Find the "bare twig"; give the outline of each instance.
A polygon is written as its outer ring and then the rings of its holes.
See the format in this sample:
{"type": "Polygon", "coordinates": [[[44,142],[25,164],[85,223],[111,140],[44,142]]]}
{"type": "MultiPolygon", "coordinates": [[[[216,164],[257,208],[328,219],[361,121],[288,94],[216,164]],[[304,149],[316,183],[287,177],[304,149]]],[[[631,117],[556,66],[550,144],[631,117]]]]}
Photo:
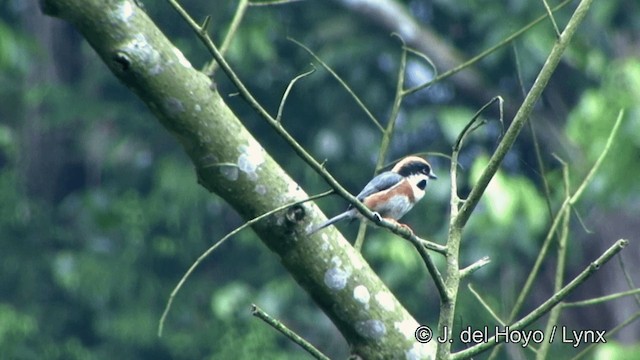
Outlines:
{"type": "Polygon", "coordinates": [[[608,295],[596,298],[585,300],[566,303],[562,303],[563,307],[577,307],[588,306],[602,303],[628,296],[632,295],[637,296],[640,292],[640,288],[630,290],[608,295]]]}
{"type": "MultiPolygon", "coordinates": [[[[625,279],[630,289],[634,289],[637,288],[626,267],[623,259],[621,255],[618,258],[618,262],[623,273],[625,277],[625,279]]],[[[636,295],[635,298],[636,303],[640,306],[640,296],[636,295]]]]}
{"type": "Polygon", "coordinates": [[[471,284],[468,284],[468,288],[478,301],[485,309],[494,319],[499,324],[504,326],[505,324],[504,322],[494,311],[486,302],[480,295],[472,286],[471,284]]]}
{"type": "MultiPolygon", "coordinates": [[[[638,311],[620,324],[610,330],[606,332],[610,338],[622,329],[635,321],[640,318],[640,311],[638,311]]],[[[589,344],[579,353],[574,357],[570,360],[577,360],[582,358],[598,344],[597,341],[589,344]]]]}
{"type": "MultiPolygon", "coordinates": [[[[240,0],[236,11],[221,46],[220,47],[220,51],[223,56],[227,51],[231,44],[231,42],[237,31],[243,19],[249,4],[249,0],[240,0]]],[[[209,66],[205,71],[206,74],[210,74],[215,70],[215,66],[216,62],[212,61],[209,66]]]]}
{"type": "Polygon", "coordinates": [[[480,259],[472,264],[464,268],[460,269],[460,278],[461,280],[470,275],[481,268],[487,265],[491,262],[490,257],[486,256],[480,259]]]}
{"type": "Polygon", "coordinates": [[[270,326],[283,334],[292,341],[301,347],[316,359],[329,360],[330,358],[325,355],[310,343],[280,322],[272,317],[256,305],[252,303],[251,310],[252,315],[262,320],[270,326]]]}
{"type": "Polygon", "coordinates": [[[271,6],[284,5],[297,2],[306,1],[304,0],[268,0],[264,1],[251,1],[248,5],[258,7],[263,6],[271,6]]]}
{"type": "Polygon", "coordinates": [[[547,2],[547,0],[542,0],[544,6],[548,16],[553,26],[557,37],[560,37],[560,31],[558,26],[553,15],[553,11],[552,10],[549,6],[547,2]]]}
{"type": "MultiPolygon", "coordinates": [[[[546,176],[546,171],[542,156],[535,126],[533,121],[529,118],[527,122],[534,147],[534,151],[538,168],[538,174],[542,182],[548,214],[550,221],[553,217],[553,211],[551,203],[551,194],[548,182],[546,176]]],[[[516,72],[520,89],[522,93],[523,98],[526,97],[526,92],[522,75],[520,61],[520,57],[518,56],[518,52],[515,42],[512,46],[516,68],[516,72]]]]}
{"type": "Polygon", "coordinates": [[[314,67],[312,63],[312,69],[295,77],[295,78],[290,81],[285,91],[281,100],[275,120],[279,123],[282,119],[282,115],[283,109],[289,94],[293,86],[298,80],[302,78],[310,75],[316,71],[315,66],[314,67]]]}
{"type": "MultiPolygon", "coordinates": [[[[546,14],[541,16],[504,39],[495,45],[466,61],[452,69],[442,73],[430,81],[418,86],[405,90],[406,95],[414,93],[430,86],[435,83],[450,77],[490,55],[500,48],[510,43],[547,18],[549,14],[546,14]]],[[[573,1],[571,0],[565,0],[553,8],[552,7],[552,12],[557,11],[573,1]]]]}
{"type": "Polygon", "coordinates": [[[463,143],[467,136],[479,127],[476,123],[480,120],[480,115],[490,106],[497,102],[499,103],[500,117],[500,123],[503,124],[503,113],[504,115],[503,107],[504,99],[500,96],[496,96],[484,105],[476,112],[472,118],[466,125],[460,133],[453,147],[453,152],[460,151],[463,143]]]}
{"type": "Polygon", "coordinates": [[[418,241],[416,237],[413,236],[408,239],[414,246],[418,252],[426,266],[435,284],[439,294],[441,302],[448,302],[450,297],[446,289],[444,281],[439,271],[435,265],[429,254],[427,250],[421,241],[418,241]]]}
{"type": "MultiPolygon", "coordinates": [[[[558,241],[557,256],[557,261],[554,286],[554,293],[559,292],[563,286],[567,246],[569,232],[570,208],[567,206],[562,215],[562,223],[560,237],[558,241]]],[[[557,324],[564,306],[559,306],[552,309],[548,318],[544,334],[552,334],[552,328],[557,324]]],[[[563,171],[564,189],[566,198],[570,198],[570,185],[569,170],[566,163],[562,161],[563,171]]],[[[543,341],[536,356],[537,359],[542,360],[546,359],[551,345],[551,341],[543,341]]]]}
{"type": "Polygon", "coordinates": [[[330,67],[316,55],[313,51],[303,44],[292,38],[288,39],[293,42],[299,46],[303,49],[308,53],[326,69],[338,82],[352,97],[356,102],[360,108],[364,111],[367,116],[379,130],[383,133],[385,131],[383,127],[380,123],[364,104],[361,99],[357,96],[340,76],[336,74],[334,70],[330,67]]]}

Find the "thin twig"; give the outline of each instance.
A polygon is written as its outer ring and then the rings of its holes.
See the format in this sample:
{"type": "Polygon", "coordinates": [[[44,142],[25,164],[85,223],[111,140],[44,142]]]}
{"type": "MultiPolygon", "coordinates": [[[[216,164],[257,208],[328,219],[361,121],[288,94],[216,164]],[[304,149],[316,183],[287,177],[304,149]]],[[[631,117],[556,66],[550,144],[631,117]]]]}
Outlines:
{"type": "MultiPolygon", "coordinates": [[[[488,56],[500,48],[508,44],[548,17],[546,13],[504,39],[495,45],[459,65],[456,67],[441,74],[430,81],[406,90],[404,95],[409,95],[428,87],[435,83],[452,76],[488,56]]],[[[557,11],[573,1],[571,0],[565,0],[552,9],[553,12],[557,11]]]]}
{"type": "Polygon", "coordinates": [[[315,200],[331,194],[334,190],[330,190],[325,192],[297,201],[284,205],[267,212],[248,221],[227,234],[204,252],[198,258],[189,268],[182,277],[171,293],[159,322],[158,331],[158,337],[162,336],[165,320],[171,308],[174,299],[188,278],[203,261],[220,246],[234,235],[269,216],[293,206],[299,205],[306,202],[315,200]]]}
{"type": "Polygon", "coordinates": [[[292,3],[300,2],[306,0],[268,0],[264,1],[251,1],[248,5],[258,7],[263,6],[271,6],[284,5],[292,3]]]}
{"type": "Polygon", "coordinates": [[[487,265],[491,262],[490,258],[487,256],[485,256],[468,266],[464,268],[460,269],[460,278],[461,280],[470,275],[476,271],[487,265]]]}
{"type": "Polygon", "coordinates": [[[608,295],[596,298],[585,300],[573,302],[563,303],[563,307],[575,307],[588,306],[602,303],[613,300],[632,295],[636,295],[640,294],[640,288],[630,290],[608,295]]]}
{"type": "Polygon", "coordinates": [[[417,238],[419,242],[421,242],[424,247],[429,250],[431,250],[446,256],[447,252],[447,247],[424,239],[417,238]]]}
{"type": "Polygon", "coordinates": [[[252,315],[260,319],[284,335],[292,341],[301,347],[316,359],[329,360],[331,359],[325,355],[310,343],[280,322],[272,317],[256,305],[252,303],[251,310],[252,315]]]}
{"type": "Polygon", "coordinates": [[[558,26],[553,15],[553,13],[547,2],[547,0],[542,0],[544,6],[548,16],[553,26],[557,37],[560,37],[560,31],[558,26]]]}
{"type": "Polygon", "coordinates": [[[292,38],[287,38],[291,41],[302,48],[308,53],[325,68],[352,97],[356,102],[360,108],[364,111],[367,116],[382,133],[385,131],[383,127],[380,123],[364,104],[361,99],[357,96],[340,76],[330,67],[316,55],[313,51],[303,44],[292,38]]]}
{"type": "Polygon", "coordinates": [[[295,78],[290,81],[285,91],[281,100],[275,120],[279,123],[282,119],[282,115],[283,109],[289,94],[294,84],[300,79],[309,75],[310,75],[316,71],[316,68],[311,63],[312,69],[295,77],[295,78]]]}
{"type": "MultiPolygon", "coordinates": [[[[426,84],[428,86],[434,84],[434,79],[438,77],[438,71],[436,66],[434,62],[425,54],[417,50],[410,47],[405,46],[404,48],[409,52],[419,57],[429,64],[429,65],[432,69],[433,73],[434,74],[430,77],[433,78],[418,86],[422,86],[426,84]]],[[[402,94],[403,96],[407,96],[411,94],[412,92],[407,91],[403,90],[402,94]]]]}
{"type": "Polygon", "coordinates": [[[503,326],[506,324],[504,322],[494,311],[485,301],[480,295],[472,286],[471,284],[468,284],[467,287],[476,298],[478,301],[485,309],[494,319],[499,324],[503,326]]]}
{"type": "MultiPolygon", "coordinates": [[[[222,44],[220,47],[220,53],[224,55],[227,51],[230,45],[232,40],[236,33],[246,12],[249,2],[248,0],[240,0],[237,8],[231,23],[228,29],[222,44]]],[[[203,72],[209,76],[213,75],[215,71],[217,66],[217,62],[213,59],[204,67],[203,72]]],[[[202,28],[205,32],[207,29],[207,27],[203,25],[202,28]]],[[[206,19],[207,23],[210,19],[209,15],[206,19]]]]}
{"type": "Polygon", "coordinates": [[[624,110],[620,110],[617,118],[613,128],[608,138],[603,151],[600,155],[596,161],[594,165],[572,197],[570,203],[571,205],[575,204],[580,197],[599,169],[613,143],[613,141],[618,132],[621,123],[624,116],[624,110]]]}
{"type": "MultiPolygon", "coordinates": [[[[569,233],[570,208],[567,206],[562,215],[562,222],[559,241],[558,239],[556,271],[554,285],[554,294],[560,291],[564,282],[564,275],[566,260],[567,245],[569,233]]],[[[544,334],[551,334],[559,319],[564,306],[557,306],[551,310],[547,322],[544,334]]],[[[564,189],[566,198],[569,198],[571,194],[570,185],[570,176],[568,167],[566,163],[562,161],[563,171],[564,189]]],[[[550,350],[551,342],[545,340],[540,346],[539,351],[536,355],[536,359],[543,360],[547,358],[548,351],[550,350]]]]}
{"type": "Polygon", "coordinates": [[[418,252],[426,266],[435,284],[439,294],[441,303],[449,302],[450,296],[446,288],[443,278],[430,256],[426,248],[424,247],[422,242],[418,241],[416,237],[413,236],[408,239],[414,246],[418,252]]]}
{"type": "MultiPolygon", "coordinates": [[[[538,169],[538,174],[540,177],[542,182],[548,214],[550,221],[553,217],[553,211],[551,203],[551,191],[546,176],[546,171],[541,152],[537,133],[533,121],[529,118],[527,122],[534,146],[534,152],[538,169]]],[[[513,51],[518,82],[523,98],[526,97],[526,92],[521,70],[520,57],[518,56],[518,52],[515,42],[512,47],[513,51]]]]}
{"type": "Polygon", "coordinates": [[[476,122],[480,119],[480,115],[490,106],[496,102],[500,103],[499,104],[500,116],[500,122],[503,123],[503,105],[504,101],[501,96],[496,96],[480,108],[462,130],[458,136],[455,143],[453,147],[453,151],[460,151],[462,146],[463,142],[469,134],[478,128],[476,122]]]}
{"type": "MultiPolygon", "coordinates": [[[[618,262],[625,277],[625,279],[630,289],[634,289],[637,288],[626,267],[623,259],[621,255],[618,258],[618,262]]],[[[640,306],[640,296],[635,296],[636,303],[640,306]]]]}
{"type": "MultiPolygon", "coordinates": [[[[609,338],[616,334],[616,333],[622,329],[635,321],[640,318],[640,311],[638,311],[620,324],[606,332],[609,338]]],[[[598,345],[598,342],[594,342],[589,344],[579,353],[574,357],[570,360],[577,360],[583,357],[596,346],[598,345]]]]}

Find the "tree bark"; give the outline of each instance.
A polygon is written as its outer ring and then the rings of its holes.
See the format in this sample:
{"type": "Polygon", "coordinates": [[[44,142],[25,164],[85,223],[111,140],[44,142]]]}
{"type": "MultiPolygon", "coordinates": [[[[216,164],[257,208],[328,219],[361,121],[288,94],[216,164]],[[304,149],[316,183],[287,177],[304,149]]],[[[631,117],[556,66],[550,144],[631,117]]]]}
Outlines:
{"type": "MultiPolygon", "coordinates": [[[[42,12],[71,22],[87,40],[114,74],[142,99],[164,127],[178,139],[193,162],[201,185],[223,198],[247,220],[283,205],[304,199],[308,196],[261,147],[224,102],[211,79],[193,68],[178,49],[169,41],[135,2],[130,0],[41,0],[42,12]]],[[[324,231],[311,237],[305,235],[309,225],[325,219],[320,210],[312,203],[290,208],[255,224],[253,228],[262,241],[275,253],[294,278],[332,320],[349,343],[353,354],[365,359],[416,358],[434,358],[435,343],[421,344],[414,339],[417,323],[380,280],[357,251],[335,230],[324,231]]],[[[251,266],[251,259],[247,259],[246,266],[251,266]]]]}

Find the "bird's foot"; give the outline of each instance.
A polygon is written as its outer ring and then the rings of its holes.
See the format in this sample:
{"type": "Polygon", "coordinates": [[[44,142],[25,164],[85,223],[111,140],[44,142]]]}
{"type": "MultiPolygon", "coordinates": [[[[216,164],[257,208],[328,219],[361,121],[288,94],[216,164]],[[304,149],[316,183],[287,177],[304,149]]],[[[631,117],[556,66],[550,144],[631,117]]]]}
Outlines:
{"type": "Polygon", "coordinates": [[[413,237],[414,233],[411,227],[405,224],[401,223],[398,222],[399,227],[406,230],[407,230],[413,237]]]}
{"type": "Polygon", "coordinates": [[[412,235],[414,235],[414,233],[412,229],[408,225],[401,223],[394,219],[390,218],[385,218],[385,220],[389,221],[389,222],[394,224],[398,227],[407,231],[412,235]]]}

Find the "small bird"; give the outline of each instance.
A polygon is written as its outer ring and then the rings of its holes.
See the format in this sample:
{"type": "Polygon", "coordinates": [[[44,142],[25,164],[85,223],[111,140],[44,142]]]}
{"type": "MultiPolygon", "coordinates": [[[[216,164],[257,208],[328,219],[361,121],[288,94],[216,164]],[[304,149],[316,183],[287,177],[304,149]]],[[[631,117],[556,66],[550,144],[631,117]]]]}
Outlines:
{"type": "MultiPolygon", "coordinates": [[[[373,178],[356,197],[360,201],[372,211],[378,214],[382,218],[395,222],[404,216],[425,194],[429,179],[437,179],[430,165],[425,159],[415,156],[408,156],[399,161],[391,170],[381,173],[373,178]]],[[[312,234],[339,221],[346,219],[352,220],[362,215],[350,205],[348,210],[330,219],[311,230],[308,234],[312,234]]]]}

